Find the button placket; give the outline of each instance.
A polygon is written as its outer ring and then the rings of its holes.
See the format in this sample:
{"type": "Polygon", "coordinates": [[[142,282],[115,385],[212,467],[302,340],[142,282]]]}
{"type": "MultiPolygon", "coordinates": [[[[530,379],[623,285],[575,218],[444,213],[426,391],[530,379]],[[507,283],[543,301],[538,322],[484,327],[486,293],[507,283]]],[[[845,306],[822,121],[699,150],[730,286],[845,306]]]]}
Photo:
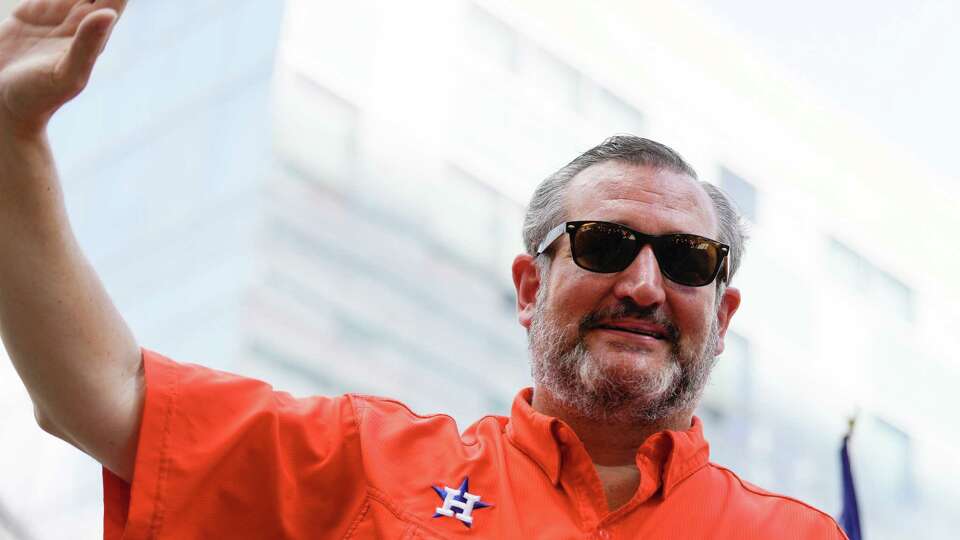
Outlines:
{"type": "Polygon", "coordinates": [[[565,427],[558,430],[557,436],[561,444],[561,481],[567,488],[570,494],[574,499],[584,526],[589,530],[598,526],[602,519],[609,513],[603,488],[592,462],[584,447],[577,437],[565,427]]]}

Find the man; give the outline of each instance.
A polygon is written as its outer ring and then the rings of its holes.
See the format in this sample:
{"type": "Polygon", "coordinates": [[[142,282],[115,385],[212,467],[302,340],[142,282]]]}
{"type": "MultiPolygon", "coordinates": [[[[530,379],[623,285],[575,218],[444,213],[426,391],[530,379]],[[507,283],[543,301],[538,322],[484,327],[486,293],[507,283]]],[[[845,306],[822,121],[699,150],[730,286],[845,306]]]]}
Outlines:
{"type": "Polygon", "coordinates": [[[139,347],[80,251],[70,229],[45,131],[50,116],[83,88],[125,2],[121,0],[25,0],[0,28],[0,248],[7,260],[0,267],[0,329],[7,350],[33,401],[42,428],[80,448],[104,464],[106,537],[122,538],[844,538],[832,518],[795,500],[765,492],[708,461],[708,447],[694,411],[741,295],[730,286],[743,250],[738,216],[722,192],[697,181],[694,171],[670,148],[638,137],[612,137],[545,180],[534,194],[523,228],[526,251],[513,262],[520,323],[528,329],[535,387],[519,392],[509,418],[486,416],[461,434],[448,416],[420,417],[393,400],[356,395],[295,399],[258,381],[175,362],[139,347]]]}

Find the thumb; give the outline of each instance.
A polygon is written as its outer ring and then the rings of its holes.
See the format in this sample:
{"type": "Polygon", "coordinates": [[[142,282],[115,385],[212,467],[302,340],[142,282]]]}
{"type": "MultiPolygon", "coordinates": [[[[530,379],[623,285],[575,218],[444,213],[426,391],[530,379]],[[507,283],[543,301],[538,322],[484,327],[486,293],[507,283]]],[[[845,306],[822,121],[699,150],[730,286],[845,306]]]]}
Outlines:
{"type": "Polygon", "coordinates": [[[82,87],[86,84],[95,63],[106,44],[118,15],[115,10],[107,8],[98,10],[90,13],[81,21],[67,52],[61,60],[56,69],[57,78],[72,86],[82,87]]]}

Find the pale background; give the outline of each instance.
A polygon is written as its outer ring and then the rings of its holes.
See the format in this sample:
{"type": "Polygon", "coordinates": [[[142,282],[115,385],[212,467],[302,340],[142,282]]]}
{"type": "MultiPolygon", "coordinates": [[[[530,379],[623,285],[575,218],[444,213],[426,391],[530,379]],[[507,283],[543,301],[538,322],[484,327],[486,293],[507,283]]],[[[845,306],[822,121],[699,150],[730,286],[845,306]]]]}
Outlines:
{"type": "MultiPolygon", "coordinates": [[[[76,233],[142,344],[168,355],[261,378],[296,394],[360,391],[395,396],[422,412],[450,412],[464,427],[486,412],[505,414],[516,390],[529,383],[524,334],[516,323],[508,263],[519,250],[522,209],[536,182],[609,134],[627,131],[666,142],[684,154],[704,178],[729,190],[751,220],[752,236],[738,283],[744,298],[701,410],[714,461],[769,489],[800,498],[836,516],[839,512],[839,445],[850,413],[861,411],[852,449],[866,539],[945,538],[958,530],[960,477],[953,459],[960,449],[957,345],[960,253],[950,235],[960,227],[954,128],[958,125],[957,4],[945,1],[808,3],[615,1],[595,2],[424,0],[400,3],[384,1],[133,0],[85,95],[64,109],[50,128],[76,233]]],[[[5,358],[0,369],[0,539],[96,538],[102,532],[99,469],[90,459],[37,429],[26,394],[5,358]]]]}

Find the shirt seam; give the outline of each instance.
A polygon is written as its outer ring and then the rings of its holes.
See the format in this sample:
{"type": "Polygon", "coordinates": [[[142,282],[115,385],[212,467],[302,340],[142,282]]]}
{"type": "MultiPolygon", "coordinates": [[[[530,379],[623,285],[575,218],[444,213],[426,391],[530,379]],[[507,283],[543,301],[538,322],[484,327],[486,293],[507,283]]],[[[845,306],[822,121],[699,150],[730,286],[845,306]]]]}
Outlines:
{"type": "Polygon", "coordinates": [[[369,476],[366,469],[366,463],[363,457],[363,448],[364,442],[362,434],[362,422],[367,408],[365,400],[362,396],[354,394],[348,394],[349,403],[353,414],[353,421],[356,432],[356,436],[358,449],[358,457],[362,470],[365,490],[368,503],[371,496],[371,492],[374,488],[369,484],[369,476]],[[357,401],[362,401],[358,405],[357,401]]]}
{"type": "Polygon", "coordinates": [[[422,419],[428,419],[438,417],[444,417],[453,419],[453,417],[444,413],[439,413],[424,415],[416,413],[406,404],[396,399],[386,397],[367,394],[352,393],[348,395],[352,398],[358,399],[364,401],[374,401],[391,403],[398,406],[406,411],[413,416],[422,419]]]}
{"type": "Polygon", "coordinates": [[[739,477],[734,471],[720,465],[711,462],[707,464],[714,468],[728,473],[735,478],[742,488],[756,495],[780,499],[793,502],[814,511],[819,514],[829,519],[832,524],[839,527],[834,518],[825,512],[807,503],[789,496],[766,491],[752,486],[739,477]]]}
{"type": "Polygon", "coordinates": [[[664,500],[668,498],[678,487],[689,479],[706,466],[711,464],[708,457],[705,459],[698,455],[694,455],[683,462],[673,465],[679,472],[675,473],[674,480],[668,484],[665,480],[661,486],[661,495],[664,500]]]}
{"type": "Polygon", "coordinates": [[[343,538],[347,540],[351,538],[363,520],[370,508],[370,496],[367,492],[363,506],[354,519],[343,538]]]}
{"type": "MultiPolygon", "coordinates": [[[[456,419],[449,414],[441,413],[428,414],[426,415],[417,413],[411,409],[408,405],[401,401],[391,398],[373,395],[356,393],[350,393],[351,401],[355,399],[363,401],[374,401],[390,403],[399,407],[414,417],[420,419],[427,420],[435,418],[446,418],[453,421],[456,426],[456,419]]],[[[486,418],[492,418],[497,419],[498,415],[486,414],[474,423],[478,424],[486,418]]],[[[476,442],[469,443],[461,441],[465,446],[474,446],[476,442]]],[[[461,428],[457,426],[458,430],[461,428]]]]}
{"type": "Polygon", "coordinates": [[[165,517],[164,488],[169,472],[171,460],[170,451],[171,426],[174,417],[180,389],[180,375],[179,370],[173,370],[173,376],[172,387],[168,396],[162,433],[162,439],[157,474],[157,478],[154,499],[155,503],[153,513],[148,530],[148,538],[157,538],[165,517]]]}

